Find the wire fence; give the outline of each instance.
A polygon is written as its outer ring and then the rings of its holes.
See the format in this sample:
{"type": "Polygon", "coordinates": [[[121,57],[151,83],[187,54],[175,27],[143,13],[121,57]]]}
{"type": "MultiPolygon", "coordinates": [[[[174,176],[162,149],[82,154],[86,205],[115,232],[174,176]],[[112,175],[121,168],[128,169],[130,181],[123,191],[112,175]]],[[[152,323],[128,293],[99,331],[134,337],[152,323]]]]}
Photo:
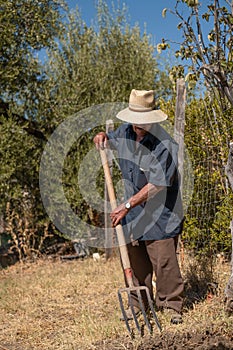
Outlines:
{"type": "Polygon", "coordinates": [[[232,118],[231,117],[232,109],[227,110],[224,115],[218,107],[212,103],[211,98],[207,97],[191,102],[186,109],[185,142],[188,149],[192,165],[194,183],[192,198],[188,206],[184,230],[183,239],[186,244],[197,252],[208,252],[211,254],[219,252],[223,252],[227,254],[231,254],[231,237],[230,222],[233,215],[232,207],[233,202],[232,193],[225,171],[231,138],[233,134],[232,118]]]}

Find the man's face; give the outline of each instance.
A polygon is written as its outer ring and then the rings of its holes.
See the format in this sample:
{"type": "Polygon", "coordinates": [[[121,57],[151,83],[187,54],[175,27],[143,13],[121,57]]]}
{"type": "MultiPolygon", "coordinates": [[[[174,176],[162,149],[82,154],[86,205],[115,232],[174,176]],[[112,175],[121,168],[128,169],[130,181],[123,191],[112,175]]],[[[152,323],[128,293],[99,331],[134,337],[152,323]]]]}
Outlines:
{"type": "Polygon", "coordinates": [[[148,133],[152,126],[152,124],[133,124],[133,129],[137,136],[139,137],[143,137],[148,133]]]}

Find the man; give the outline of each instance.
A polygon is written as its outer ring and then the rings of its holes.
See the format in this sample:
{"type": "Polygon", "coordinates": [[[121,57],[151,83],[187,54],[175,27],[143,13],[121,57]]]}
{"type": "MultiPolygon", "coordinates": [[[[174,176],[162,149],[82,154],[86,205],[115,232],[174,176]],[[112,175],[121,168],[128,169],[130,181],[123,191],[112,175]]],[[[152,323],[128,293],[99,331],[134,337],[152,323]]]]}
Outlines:
{"type": "MultiPolygon", "coordinates": [[[[181,198],[179,188],[179,180],[177,168],[178,146],[171,137],[159,123],[167,119],[166,113],[155,109],[155,101],[153,89],[149,91],[132,89],[129,100],[129,107],[119,112],[116,117],[125,122],[115,131],[108,134],[101,132],[95,136],[94,141],[97,149],[109,146],[117,150],[125,189],[125,202],[120,204],[110,215],[114,228],[119,222],[123,225],[131,267],[133,271],[134,286],[144,285],[148,287],[153,299],[152,275],[154,271],[156,278],[156,307],[171,315],[171,322],[176,324],[182,322],[181,314],[183,301],[183,283],[177,259],[176,252],[178,237],[182,230],[182,223],[183,219],[181,198]]],[[[140,310],[136,295],[133,295],[136,313],[140,310]]],[[[132,318],[131,309],[126,311],[128,319],[132,318]]]]}

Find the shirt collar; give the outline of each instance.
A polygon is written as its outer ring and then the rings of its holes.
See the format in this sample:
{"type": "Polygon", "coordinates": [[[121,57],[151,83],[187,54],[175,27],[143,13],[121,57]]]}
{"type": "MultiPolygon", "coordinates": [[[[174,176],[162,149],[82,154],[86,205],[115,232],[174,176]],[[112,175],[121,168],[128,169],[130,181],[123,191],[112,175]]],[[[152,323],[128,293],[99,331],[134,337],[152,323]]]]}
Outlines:
{"type": "MultiPolygon", "coordinates": [[[[153,132],[153,134],[149,132],[148,132],[140,143],[147,147],[153,146],[158,140],[156,136],[154,136],[154,135],[156,131],[156,125],[154,125],[152,126],[153,132]]],[[[132,140],[136,140],[136,134],[133,130],[132,124],[128,124],[127,128],[126,129],[126,136],[127,138],[132,140]]]]}

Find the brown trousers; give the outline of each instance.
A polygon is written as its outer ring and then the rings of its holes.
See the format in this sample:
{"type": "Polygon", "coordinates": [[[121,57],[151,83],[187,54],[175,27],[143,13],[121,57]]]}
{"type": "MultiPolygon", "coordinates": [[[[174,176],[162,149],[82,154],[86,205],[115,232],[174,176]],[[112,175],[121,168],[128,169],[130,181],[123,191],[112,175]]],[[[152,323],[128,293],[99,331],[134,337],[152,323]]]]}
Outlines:
{"type": "MultiPolygon", "coordinates": [[[[133,274],[133,281],[135,286],[147,286],[150,292],[151,297],[153,300],[153,289],[152,284],[153,270],[156,277],[156,296],[155,300],[157,308],[170,308],[179,312],[182,310],[184,285],[177,259],[176,252],[178,237],[156,241],[152,240],[148,241],[138,241],[138,244],[134,245],[130,244],[127,245],[129,257],[133,274]]],[[[133,304],[137,307],[138,303],[136,295],[132,293],[133,304]]],[[[146,307],[146,297],[142,295],[146,307]]]]}

